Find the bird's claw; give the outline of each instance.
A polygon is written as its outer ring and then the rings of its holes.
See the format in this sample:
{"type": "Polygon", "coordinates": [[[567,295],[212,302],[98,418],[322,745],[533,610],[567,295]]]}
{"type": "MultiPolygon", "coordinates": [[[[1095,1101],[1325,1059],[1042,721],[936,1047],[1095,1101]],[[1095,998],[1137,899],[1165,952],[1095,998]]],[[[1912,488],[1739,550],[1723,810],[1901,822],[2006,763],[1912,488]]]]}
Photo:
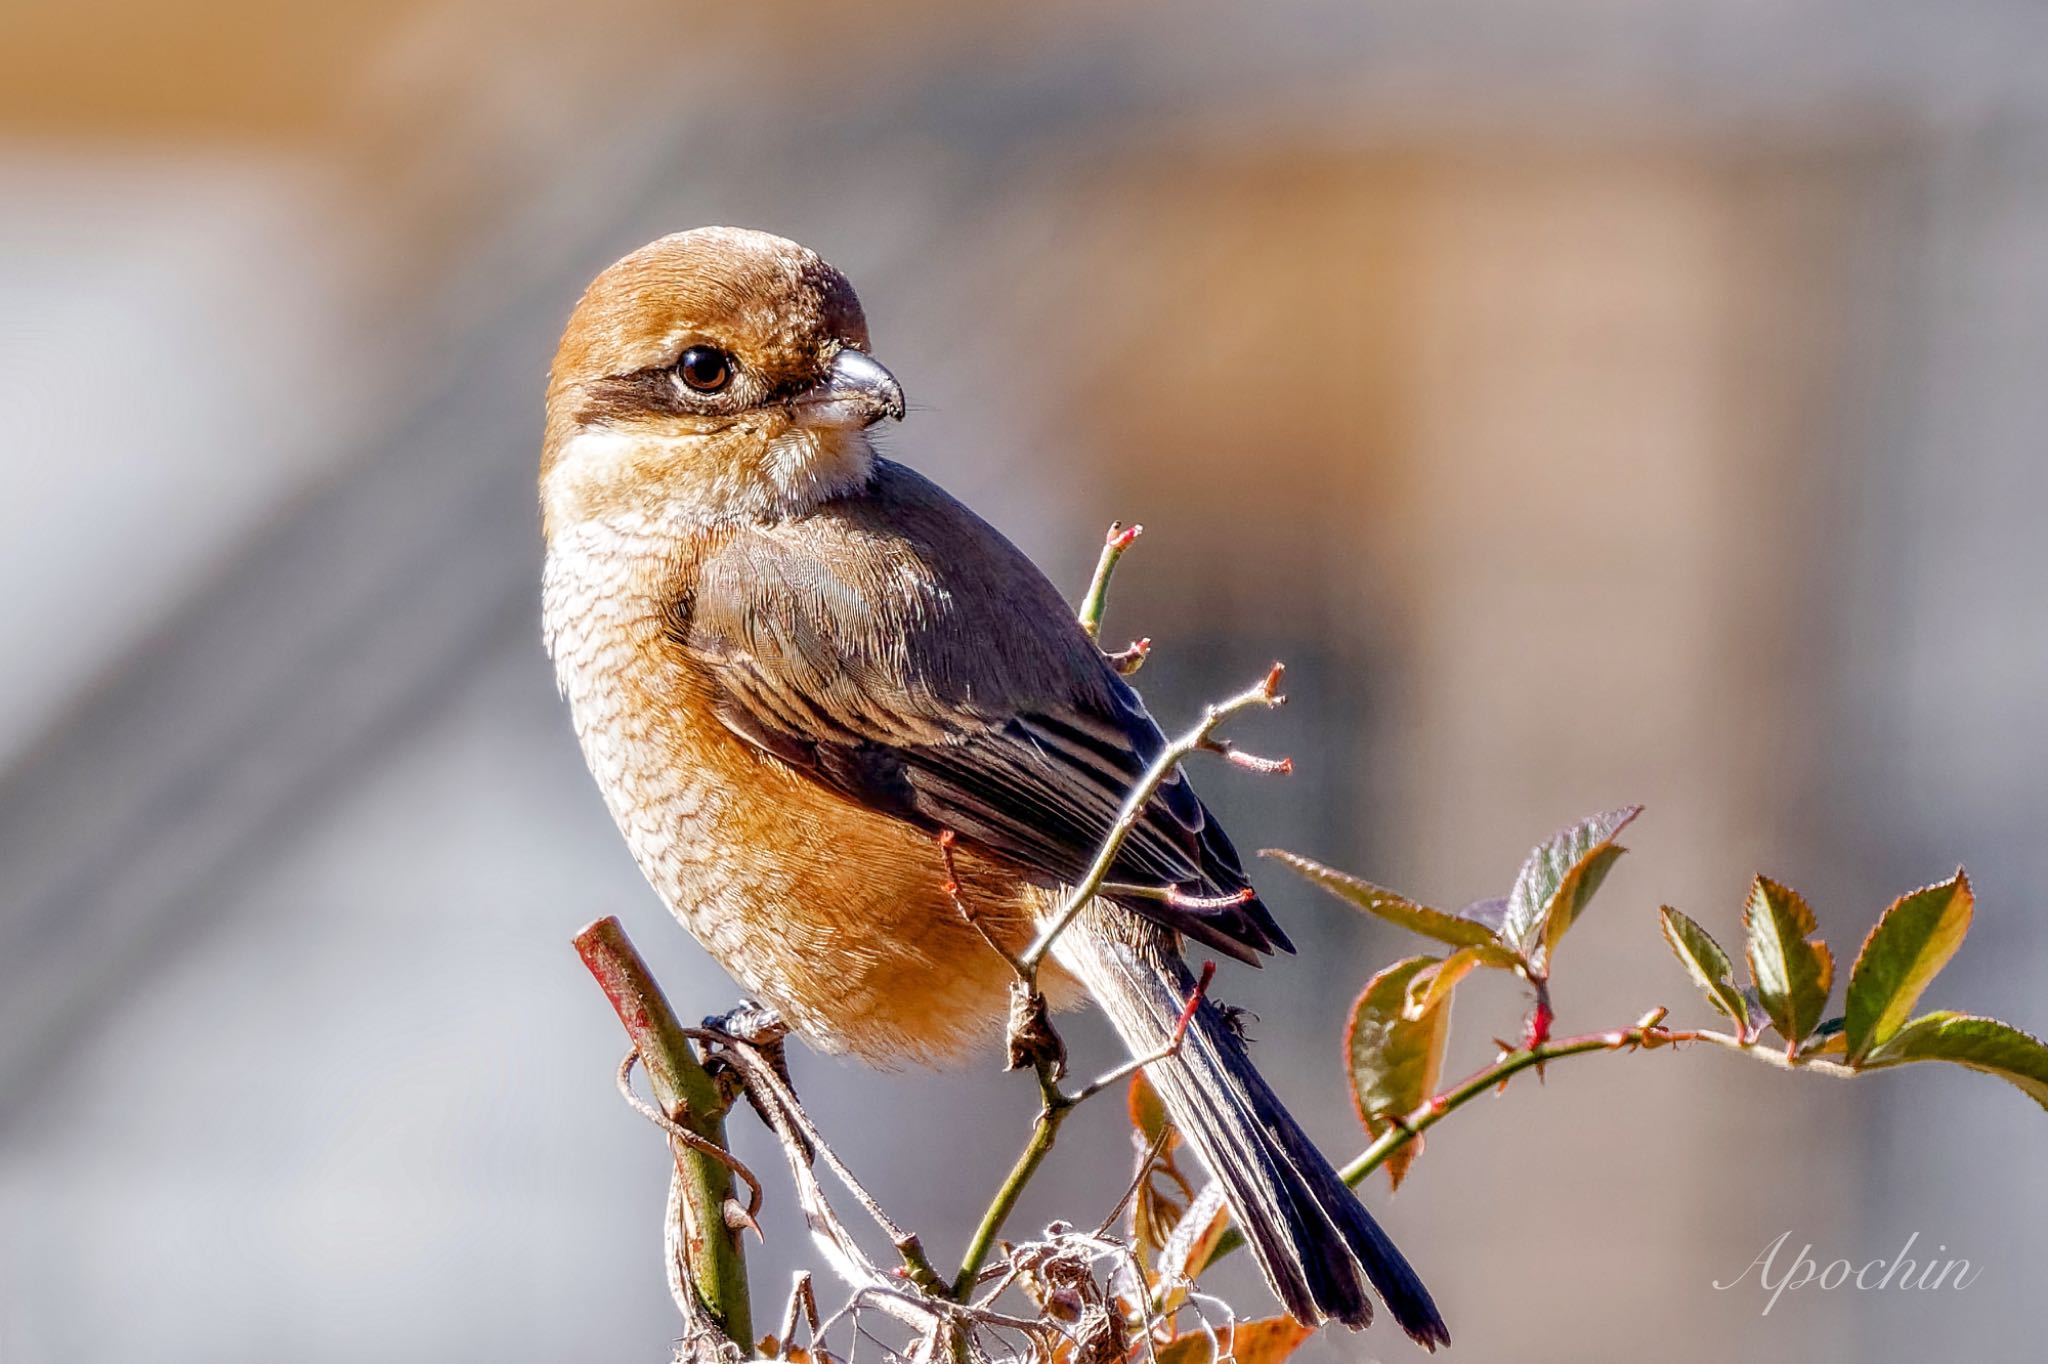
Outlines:
{"type": "Polygon", "coordinates": [[[704,1029],[720,1033],[763,1050],[778,1047],[791,1030],[778,1011],[771,1006],[748,998],[724,1013],[708,1016],[701,1021],[704,1029]]]}

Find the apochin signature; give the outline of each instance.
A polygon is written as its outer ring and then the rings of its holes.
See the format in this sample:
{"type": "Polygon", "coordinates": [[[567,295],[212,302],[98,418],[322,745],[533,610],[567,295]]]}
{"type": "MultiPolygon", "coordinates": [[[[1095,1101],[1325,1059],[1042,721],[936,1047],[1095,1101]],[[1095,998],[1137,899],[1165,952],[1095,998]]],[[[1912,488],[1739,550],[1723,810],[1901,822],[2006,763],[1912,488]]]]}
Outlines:
{"type": "MultiPolygon", "coordinates": [[[[1713,1280],[1715,1290],[1726,1291],[1740,1285],[1755,1269],[1758,1287],[1771,1294],[1759,1314],[1768,1315],[1783,1292],[1813,1286],[1829,1291],[1851,1286],[1859,1291],[1965,1289],[1982,1271],[1965,1259],[1933,1258],[1920,1262],[1907,1257],[1920,1235],[1912,1232],[1894,1257],[1875,1259],[1857,1265],[1846,1259],[1835,1259],[1823,1267],[1812,1258],[1812,1244],[1803,1245],[1774,1281],[1775,1263],[1791,1233],[1789,1229],[1766,1246],[1739,1275],[1727,1282],[1713,1280]]],[[[1937,1245],[1936,1254],[1945,1257],[1947,1246],[1937,1245]]]]}

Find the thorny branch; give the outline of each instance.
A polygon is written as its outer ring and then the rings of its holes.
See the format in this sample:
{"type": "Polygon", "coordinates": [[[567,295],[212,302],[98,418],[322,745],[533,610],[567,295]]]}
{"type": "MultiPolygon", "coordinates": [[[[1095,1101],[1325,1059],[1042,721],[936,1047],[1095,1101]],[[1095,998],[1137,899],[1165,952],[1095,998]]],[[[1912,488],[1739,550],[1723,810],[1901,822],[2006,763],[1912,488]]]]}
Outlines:
{"type": "MultiPolygon", "coordinates": [[[[1806,1070],[1847,1078],[1856,1074],[1850,1067],[1817,1057],[1788,1058],[1779,1050],[1747,1044],[1728,1034],[1706,1029],[1670,1029],[1661,1025],[1666,1011],[1658,1006],[1632,1027],[1545,1040],[1517,1047],[1505,1047],[1493,1062],[1425,1102],[1394,1123],[1338,1173],[1350,1187],[1357,1187],[1392,1156],[1464,1105],[1491,1092],[1500,1093],[1515,1075],[1562,1058],[1602,1052],[1648,1050],[1697,1042],[1732,1049],[1788,1070],[1806,1070]]],[[[1204,1265],[1189,1266],[1191,1275],[1238,1249],[1243,1243],[1242,1233],[1233,1225],[1217,1240],[1204,1265]]]]}
{"type": "Polygon", "coordinates": [[[1173,1056],[1182,1045],[1188,1027],[1215,973],[1215,964],[1208,961],[1168,1043],[1151,1054],[1131,1060],[1071,1094],[1062,1091],[1046,1066],[1039,1066],[1041,1105],[1026,1145],[985,1212],[969,1244],[952,1285],[952,1296],[965,1301],[977,1284],[982,1267],[1012,1209],[1054,1145],[1062,1122],[1075,1107],[1150,1065],[1173,1056]]]}
{"type": "MultiPolygon", "coordinates": [[[[801,1106],[773,1057],[749,1039],[716,1029],[685,1029],[715,1066],[731,1067],[780,1141],[806,1222],[826,1261],[854,1294],[844,1310],[820,1322],[808,1280],[800,1280],[792,1298],[779,1348],[786,1356],[800,1316],[807,1315],[814,1342],[851,1314],[872,1308],[915,1333],[912,1359],[935,1360],[944,1352],[959,1358],[976,1357],[970,1343],[992,1333],[1024,1341],[1030,1360],[1050,1364],[1062,1344],[1080,1349],[1088,1319],[1067,1323],[1054,1316],[1023,1317],[994,1309],[1000,1290],[974,1302],[939,1283],[915,1236],[898,1227],[839,1158],[801,1106]],[[840,1219],[812,1166],[821,1160],[890,1241],[905,1262],[902,1270],[885,1270],[870,1257],[840,1219]]],[[[1127,1249],[1057,1227],[1046,1239],[1018,1249],[1012,1256],[1012,1277],[1024,1276],[1042,1288],[1051,1277],[1072,1276],[1077,1254],[1084,1258],[1106,1250],[1128,1256],[1127,1249]]]]}
{"type": "MultiPolygon", "coordinates": [[[[1085,633],[1092,639],[1098,638],[1112,576],[1123,555],[1143,532],[1143,526],[1137,523],[1127,527],[1120,522],[1112,522],[1106,535],[1102,551],[1077,615],[1078,621],[1085,633]]],[[[1149,640],[1141,640],[1131,645],[1140,663],[1149,647],[1149,640]]],[[[1129,671],[1135,671],[1135,663],[1129,671]]]]}
{"type": "Polygon", "coordinates": [[[617,1070],[616,1085],[625,1101],[645,1118],[668,1134],[673,1141],[720,1163],[750,1187],[748,1205],[742,1210],[734,1200],[727,1200],[724,1209],[724,1221],[736,1230],[743,1228],[761,1234],[757,1220],[764,1196],[762,1185],[750,1169],[729,1151],[691,1130],[639,1097],[632,1088],[631,1074],[640,1057],[638,1050],[629,1050],[617,1070]]]}
{"type": "MultiPolygon", "coordinates": [[[[1111,888],[1107,878],[1125,841],[1158,791],[1173,776],[1182,761],[1196,752],[1214,752],[1253,770],[1269,773],[1291,772],[1291,760],[1267,760],[1239,753],[1213,735],[1225,720],[1248,708],[1276,708],[1286,701],[1280,689],[1285,667],[1276,661],[1263,679],[1245,691],[1207,707],[1199,723],[1164,748],[1126,797],[1086,873],[1065,895],[1027,950],[1014,956],[998,945],[960,898],[950,830],[938,836],[946,873],[946,888],[957,910],[1010,965],[1015,975],[1009,1033],[1010,1069],[1032,1068],[1040,1090],[1040,1106],[1024,1149],[988,1207],[968,1245],[952,1285],[953,1296],[964,1300],[971,1292],[1009,1214],[1054,1145],[1063,1119],[1074,1107],[1151,1064],[1174,1055],[1214,974],[1214,962],[1207,963],[1169,1043],[1153,1055],[1137,1058],[1070,1095],[1059,1087],[1065,1073],[1065,1047],[1052,1025],[1038,982],[1038,971],[1059,937],[1097,896],[1111,888]]],[[[1117,564],[1143,528],[1113,522],[1077,619],[1092,639],[1098,634],[1109,582],[1117,564]]],[[[1211,901],[1171,887],[1118,886],[1118,893],[1145,895],[1188,908],[1219,908],[1249,899],[1251,893],[1211,901]]],[[[1131,669],[1141,662],[1150,641],[1139,641],[1131,669]]]]}
{"type": "Polygon", "coordinates": [[[752,1338],[750,1302],[739,1227],[752,1224],[752,1215],[732,1198],[732,1176],[739,1165],[726,1153],[723,1124],[727,1101],[691,1049],[682,1026],[617,918],[605,918],[587,926],[573,939],[579,954],[611,1003],[647,1075],[672,1145],[674,1166],[665,1231],[670,1284],[688,1326],[685,1341],[717,1354],[716,1341],[748,1343],[752,1338]]]}
{"type": "Polygon", "coordinates": [[[1032,979],[1058,937],[1102,890],[1107,877],[1126,839],[1157,792],[1175,772],[1181,762],[1195,752],[1209,750],[1214,731],[1235,714],[1254,707],[1276,708],[1286,702],[1280,687],[1285,667],[1276,661],[1262,680],[1236,695],[1208,707],[1195,727],[1167,745],[1127,796],[1087,872],[1077,884],[1068,889],[1065,898],[1029,948],[1016,959],[1032,979]]]}
{"type": "MultiPolygon", "coordinates": [[[[771,1055],[750,1039],[711,1029],[688,1029],[687,1036],[706,1044],[715,1060],[732,1067],[783,1144],[801,1195],[815,1194],[816,1207],[830,1213],[822,1191],[811,1171],[812,1157],[820,1158],[888,1237],[904,1263],[903,1277],[924,1292],[941,1291],[943,1286],[916,1236],[895,1224],[831,1148],[799,1104],[771,1055]]],[[[871,1263],[833,1217],[812,1221],[813,1236],[828,1232],[819,1243],[851,1279],[873,1279],[886,1284],[896,1283],[871,1263]]],[[[812,1218],[811,1198],[804,1201],[807,1218],[812,1218]]]]}

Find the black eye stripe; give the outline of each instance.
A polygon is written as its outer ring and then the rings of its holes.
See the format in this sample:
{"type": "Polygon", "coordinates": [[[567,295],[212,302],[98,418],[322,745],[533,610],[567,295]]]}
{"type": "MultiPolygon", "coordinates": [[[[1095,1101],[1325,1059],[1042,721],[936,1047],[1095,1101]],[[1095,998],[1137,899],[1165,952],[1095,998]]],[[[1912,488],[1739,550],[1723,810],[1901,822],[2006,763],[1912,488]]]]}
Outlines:
{"type": "Polygon", "coordinates": [[[580,422],[609,422],[649,414],[716,416],[772,406],[796,398],[817,382],[816,374],[780,375],[742,368],[726,353],[728,377],[718,389],[706,392],[690,386],[682,370],[682,355],[667,364],[603,377],[588,384],[577,418],[580,422]]]}
{"type": "Polygon", "coordinates": [[[599,379],[588,387],[586,400],[579,412],[579,421],[608,421],[652,413],[698,415],[726,409],[725,395],[699,394],[687,388],[673,364],[599,379]]]}

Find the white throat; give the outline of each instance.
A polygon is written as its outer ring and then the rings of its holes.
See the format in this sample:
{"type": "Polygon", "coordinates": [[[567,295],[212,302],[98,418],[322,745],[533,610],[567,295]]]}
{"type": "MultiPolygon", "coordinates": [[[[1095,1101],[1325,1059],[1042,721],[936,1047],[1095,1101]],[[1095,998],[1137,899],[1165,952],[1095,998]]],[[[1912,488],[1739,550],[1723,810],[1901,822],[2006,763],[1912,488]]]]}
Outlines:
{"type": "Polygon", "coordinates": [[[871,478],[877,457],[864,428],[797,426],[771,441],[757,461],[731,464],[638,489],[652,468],[689,468],[683,438],[595,429],[580,432],[562,447],[544,489],[549,523],[559,531],[595,519],[611,519],[629,505],[640,523],[666,523],[679,529],[737,522],[780,520],[805,513],[824,501],[856,490],[871,478]],[[636,489],[628,498],[618,495],[622,486],[636,489]]]}

